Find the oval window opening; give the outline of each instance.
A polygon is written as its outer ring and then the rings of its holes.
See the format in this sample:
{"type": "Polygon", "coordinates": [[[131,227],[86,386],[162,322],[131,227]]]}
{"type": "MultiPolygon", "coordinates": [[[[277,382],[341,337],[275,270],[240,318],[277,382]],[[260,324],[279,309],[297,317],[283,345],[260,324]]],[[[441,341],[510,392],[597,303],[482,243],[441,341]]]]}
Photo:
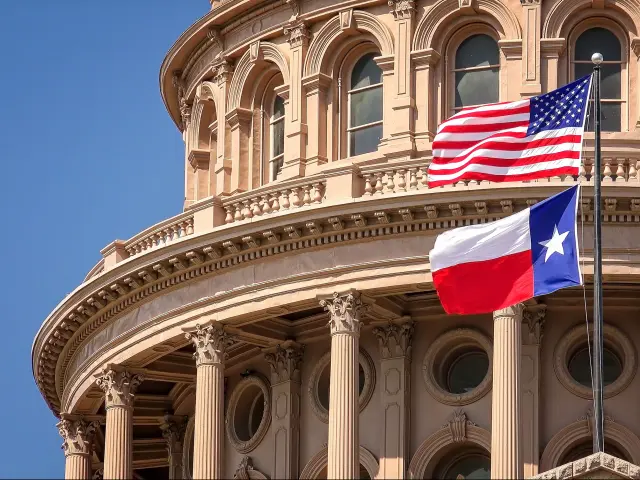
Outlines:
{"type": "MultiPolygon", "coordinates": [[[[589,347],[585,346],[578,349],[571,357],[568,363],[568,370],[574,380],[584,386],[591,388],[592,384],[591,379],[591,373],[590,352],[589,347]]],[[[606,347],[603,350],[603,382],[605,386],[611,384],[620,377],[623,367],[621,360],[611,349],[606,347]]]]}
{"type": "Polygon", "coordinates": [[[242,393],[236,407],[236,412],[234,420],[234,428],[238,439],[244,442],[249,441],[256,433],[262,421],[264,413],[264,396],[262,390],[256,386],[252,386],[246,388],[242,393]]]}
{"type": "Polygon", "coordinates": [[[446,388],[450,393],[459,394],[463,394],[472,391],[482,383],[488,371],[489,365],[489,361],[486,351],[477,348],[459,353],[452,353],[446,369],[446,388]]]}

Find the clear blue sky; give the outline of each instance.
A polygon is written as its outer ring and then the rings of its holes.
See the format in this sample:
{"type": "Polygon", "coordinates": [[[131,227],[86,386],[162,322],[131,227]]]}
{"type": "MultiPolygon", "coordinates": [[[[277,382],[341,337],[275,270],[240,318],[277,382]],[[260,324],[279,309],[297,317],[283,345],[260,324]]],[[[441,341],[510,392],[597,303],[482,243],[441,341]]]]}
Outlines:
{"type": "Polygon", "coordinates": [[[125,239],[162,219],[181,212],[183,196],[183,145],[181,136],[169,118],[159,94],[158,73],[164,55],[180,34],[210,8],[208,0],[35,0],[7,0],[0,3],[0,44],[2,48],[0,127],[0,157],[3,179],[0,200],[2,210],[0,303],[4,337],[0,354],[0,408],[3,430],[0,436],[0,478],[63,478],[64,460],[54,418],[41,397],[32,377],[30,347],[41,322],[66,294],[74,289],[100,257],[99,250],[116,238],[125,239]]]}

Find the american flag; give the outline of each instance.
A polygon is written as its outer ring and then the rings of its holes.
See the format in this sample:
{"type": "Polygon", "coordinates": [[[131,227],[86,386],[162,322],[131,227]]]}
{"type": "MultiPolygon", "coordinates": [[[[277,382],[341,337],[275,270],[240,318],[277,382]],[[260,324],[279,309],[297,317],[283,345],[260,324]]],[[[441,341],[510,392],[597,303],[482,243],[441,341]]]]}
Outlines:
{"type": "Polygon", "coordinates": [[[523,100],[480,106],[461,111],[440,125],[432,146],[433,159],[428,169],[428,183],[430,188],[466,180],[485,180],[497,182],[530,180],[561,175],[578,175],[581,158],[582,142],[591,83],[591,74],[548,93],[523,100]]]}

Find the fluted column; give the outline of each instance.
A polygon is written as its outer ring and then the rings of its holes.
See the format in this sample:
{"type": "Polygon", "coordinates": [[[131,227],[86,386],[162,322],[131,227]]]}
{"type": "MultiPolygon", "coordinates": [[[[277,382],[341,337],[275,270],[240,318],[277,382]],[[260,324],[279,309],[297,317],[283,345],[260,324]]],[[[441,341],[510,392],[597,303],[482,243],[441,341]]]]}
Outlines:
{"type": "Polygon", "coordinates": [[[359,341],[361,319],[364,309],[359,293],[353,291],[342,295],[335,292],[332,299],[319,302],[330,314],[331,346],[328,452],[328,462],[327,479],[350,479],[359,478],[359,341]]]}
{"type": "Polygon", "coordinates": [[[223,478],[224,412],[224,364],[227,354],[227,350],[235,341],[218,323],[205,327],[198,325],[194,331],[186,333],[186,337],[193,342],[195,349],[194,357],[197,367],[193,467],[193,479],[218,479],[223,478]]]}
{"type": "Polygon", "coordinates": [[[169,464],[169,480],[182,480],[183,464],[182,460],[183,456],[184,438],[187,423],[186,418],[174,417],[169,415],[165,415],[163,422],[160,427],[162,431],[163,437],[167,443],[167,448],[169,464]]]}
{"type": "Polygon", "coordinates": [[[108,365],[97,378],[96,384],[105,392],[106,421],[104,467],[104,478],[113,479],[131,479],[133,475],[132,458],[133,430],[133,405],[135,392],[144,379],[143,375],[135,374],[114,365],[108,365]]]}
{"type": "Polygon", "coordinates": [[[373,332],[378,338],[381,356],[381,376],[383,384],[380,390],[382,410],[380,421],[383,427],[380,439],[380,467],[377,479],[403,479],[409,464],[410,426],[410,392],[411,346],[414,329],[412,321],[403,319],[395,322],[390,322],[374,327],[373,332]]]}
{"type": "Polygon", "coordinates": [[[297,479],[299,475],[300,409],[300,396],[301,386],[300,371],[304,347],[292,341],[287,341],[282,344],[264,351],[266,361],[270,364],[271,376],[272,398],[273,407],[272,412],[272,449],[274,453],[273,472],[271,478],[278,479],[297,479]]]}
{"type": "Polygon", "coordinates": [[[65,479],[91,479],[91,457],[93,449],[93,442],[95,431],[99,426],[98,422],[87,422],[81,418],[72,417],[66,414],[62,414],[62,419],[57,425],[58,430],[63,440],[62,448],[65,455],[65,479]]]}
{"type": "Polygon", "coordinates": [[[494,329],[492,411],[491,478],[514,479],[523,478],[523,467],[521,459],[521,441],[520,411],[521,399],[520,376],[521,354],[521,325],[523,317],[523,305],[519,304],[494,312],[494,329]]]}

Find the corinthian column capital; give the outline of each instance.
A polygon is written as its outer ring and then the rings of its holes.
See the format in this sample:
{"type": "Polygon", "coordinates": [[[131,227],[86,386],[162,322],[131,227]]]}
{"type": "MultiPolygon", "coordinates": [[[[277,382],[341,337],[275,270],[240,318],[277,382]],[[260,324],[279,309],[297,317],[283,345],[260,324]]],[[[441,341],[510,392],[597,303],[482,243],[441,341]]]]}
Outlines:
{"type": "Polygon", "coordinates": [[[186,431],[187,421],[186,417],[183,418],[179,417],[173,417],[170,415],[165,415],[162,423],[160,426],[163,438],[166,440],[168,453],[170,455],[180,453],[182,453],[184,437],[186,431]]]}
{"type": "Polygon", "coordinates": [[[134,394],[139,386],[144,380],[144,375],[132,373],[116,366],[108,365],[103,370],[97,377],[96,384],[105,392],[105,407],[108,409],[112,407],[124,407],[131,408],[133,405],[134,394]]]}
{"type": "Polygon", "coordinates": [[[228,354],[227,349],[236,343],[235,338],[224,331],[223,327],[217,324],[204,327],[197,325],[195,330],[185,334],[186,338],[192,342],[196,350],[193,355],[196,360],[196,366],[207,365],[223,364],[228,354]]]}
{"type": "Polygon", "coordinates": [[[93,443],[95,432],[99,426],[99,423],[95,421],[91,422],[84,421],[83,419],[76,419],[66,418],[63,414],[63,418],[57,425],[59,433],[63,439],[62,449],[63,449],[65,456],[76,455],[90,455],[92,451],[93,443]]]}
{"type": "Polygon", "coordinates": [[[281,345],[264,350],[265,360],[269,363],[271,371],[271,379],[272,385],[287,381],[292,381],[300,383],[300,368],[304,350],[304,346],[291,341],[287,341],[281,345]]]}
{"type": "Polygon", "coordinates": [[[390,11],[394,16],[396,20],[411,18],[415,15],[415,0],[388,0],[388,6],[390,7],[390,11]]]}
{"type": "Polygon", "coordinates": [[[361,319],[363,314],[368,310],[369,306],[363,303],[359,292],[353,290],[345,294],[334,293],[332,299],[321,300],[320,304],[324,309],[330,313],[330,318],[329,325],[331,329],[331,334],[350,334],[359,335],[361,326],[361,319]]]}
{"type": "Polygon", "coordinates": [[[414,330],[414,326],[413,321],[407,321],[402,323],[397,323],[389,322],[388,324],[376,326],[373,330],[374,335],[377,337],[381,351],[382,358],[385,359],[399,357],[411,357],[411,347],[414,330]]]}
{"type": "Polygon", "coordinates": [[[514,305],[498,310],[494,311],[493,316],[495,320],[504,317],[517,317],[522,319],[525,306],[521,303],[514,305]]]}

